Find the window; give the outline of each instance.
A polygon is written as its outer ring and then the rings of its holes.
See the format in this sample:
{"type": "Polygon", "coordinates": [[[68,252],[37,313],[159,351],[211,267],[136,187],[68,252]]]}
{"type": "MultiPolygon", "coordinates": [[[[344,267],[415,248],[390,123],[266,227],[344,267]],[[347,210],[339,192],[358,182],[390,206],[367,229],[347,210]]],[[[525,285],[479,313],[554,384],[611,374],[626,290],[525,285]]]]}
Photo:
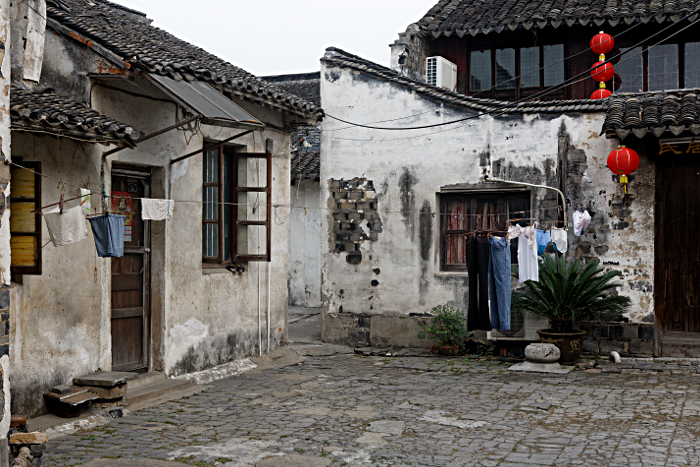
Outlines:
{"type": "Polygon", "coordinates": [[[471,88],[472,91],[487,90],[492,87],[491,80],[491,50],[486,50],[482,51],[471,51],[471,88]]]}
{"type": "MultiPolygon", "coordinates": [[[[17,276],[24,274],[41,274],[41,214],[30,212],[41,207],[41,179],[39,175],[12,165],[11,170],[11,188],[10,195],[11,273],[18,280],[17,276]]],[[[39,162],[21,162],[22,166],[40,173],[42,169],[39,162]]]]}
{"type": "MultiPolygon", "coordinates": [[[[517,191],[513,192],[486,193],[482,192],[453,194],[441,194],[441,233],[440,237],[441,271],[467,271],[466,254],[466,234],[478,230],[507,230],[507,220],[518,217],[528,217],[530,202],[530,191],[517,191]]],[[[517,263],[517,246],[513,242],[511,258],[513,263],[517,263]]]]}
{"type": "MultiPolygon", "coordinates": [[[[534,94],[545,87],[557,85],[565,81],[564,44],[556,44],[535,47],[515,48],[495,48],[484,50],[472,50],[469,56],[469,93],[481,97],[489,97],[506,100],[512,100],[534,94]],[[544,66],[548,66],[545,70],[540,70],[544,66]]],[[[565,90],[561,89],[546,95],[546,99],[559,99],[565,97],[565,90]]]]}
{"type": "Polygon", "coordinates": [[[668,89],[677,89],[679,85],[678,75],[679,69],[678,44],[663,44],[648,48],[648,91],[654,91],[668,89]]]}
{"type": "Polygon", "coordinates": [[[270,261],[271,253],[270,239],[271,195],[271,155],[236,152],[233,148],[223,147],[204,151],[203,178],[202,241],[203,260],[204,264],[230,264],[234,262],[257,261],[270,261]]]}
{"type": "Polygon", "coordinates": [[[643,64],[642,47],[634,48],[621,48],[620,50],[623,54],[619,60],[619,64],[615,64],[615,70],[620,79],[621,84],[617,90],[619,92],[643,92],[643,73],[644,69],[643,64]]]}
{"type": "Polygon", "coordinates": [[[685,43],[684,59],[685,63],[685,88],[693,88],[700,87],[700,42],[685,43]]]}
{"type": "Polygon", "coordinates": [[[543,46],[544,68],[544,86],[552,86],[560,84],[564,82],[564,48],[563,44],[543,46]]]}
{"type": "Polygon", "coordinates": [[[514,89],[515,87],[516,68],[515,63],[515,49],[496,49],[496,85],[497,89],[514,89]]]}
{"type": "Polygon", "coordinates": [[[521,88],[532,87],[539,87],[540,83],[539,69],[540,67],[540,56],[538,47],[532,47],[528,48],[520,48],[521,60],[521,88]]]}

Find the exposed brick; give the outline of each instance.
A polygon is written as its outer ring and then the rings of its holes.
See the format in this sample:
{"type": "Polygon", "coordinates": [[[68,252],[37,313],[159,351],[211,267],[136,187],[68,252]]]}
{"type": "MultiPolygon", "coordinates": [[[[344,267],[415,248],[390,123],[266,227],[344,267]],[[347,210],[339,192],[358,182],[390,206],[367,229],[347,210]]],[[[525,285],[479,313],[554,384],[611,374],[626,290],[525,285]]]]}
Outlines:
{"type": "Polygon", "coordinates": [[[0,310],[4,310],[9,309],[10,305],[10,293],[9,289],[0,289],[0,310]]]}

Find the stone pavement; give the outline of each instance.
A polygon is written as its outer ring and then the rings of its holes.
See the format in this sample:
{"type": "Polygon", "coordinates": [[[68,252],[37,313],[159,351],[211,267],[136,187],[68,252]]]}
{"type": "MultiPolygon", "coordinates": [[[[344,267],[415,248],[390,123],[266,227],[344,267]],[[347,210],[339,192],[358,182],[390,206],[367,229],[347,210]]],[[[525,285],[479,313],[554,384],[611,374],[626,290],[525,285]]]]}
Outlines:
{"type": "Polygon", "coordinates": [[[555,376],[507,372],[508,364],[486,359],[363,356],[305,346],[297,348],[308,356],[303,364],[256,371],[212,383],[201,394],[136,412],[93,429],[51,440],[46,450],[44,467],[81,465],[100,467],[193,465],[198,466],[432,466],[591,466],[679,466],[700,465],[700,375],[694,366],[661,373],[630,368],[618,373],[604,373],[596,369],[555,376]]]}

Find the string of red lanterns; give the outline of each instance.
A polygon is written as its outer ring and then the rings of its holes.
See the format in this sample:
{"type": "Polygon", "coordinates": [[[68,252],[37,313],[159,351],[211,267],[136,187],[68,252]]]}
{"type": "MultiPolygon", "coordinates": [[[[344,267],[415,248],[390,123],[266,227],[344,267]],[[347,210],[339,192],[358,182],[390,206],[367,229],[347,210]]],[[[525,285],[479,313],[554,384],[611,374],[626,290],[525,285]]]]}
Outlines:
{"type": "Polygon", "coordinates": [[[612,93],[610,90],[606,89],[605,82],[613,78],[615,73],[615,69],[611,63],[605,61],[605,54],[611,51],[614,46],[614,39],[608,34],[601,32],[591,39],[590,44],[592,51],[599,55],[599,61],[592,65],[590,73],[593,79],[599,83],[599,89],[594,92],[590,97],[594,100],[608,98],[612,93]]]}

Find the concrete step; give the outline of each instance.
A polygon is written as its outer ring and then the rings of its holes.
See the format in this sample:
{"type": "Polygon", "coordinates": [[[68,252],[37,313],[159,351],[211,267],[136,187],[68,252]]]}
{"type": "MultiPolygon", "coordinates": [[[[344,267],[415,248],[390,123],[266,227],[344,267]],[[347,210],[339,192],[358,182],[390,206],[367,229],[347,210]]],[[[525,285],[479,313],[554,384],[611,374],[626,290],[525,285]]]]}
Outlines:
{"type": "Polygon", "coordinates": [[[148,372],[146,373],[140,373],[136,378],[128,380],[128,390],[129,392],[138,388],[156,383],[167,379],[165,372],[148,372]]]}
{"type": "Polygon", "coordinates": [[[129,387],[124,400],[128,406],[138,405],[142,405],[146,402],[159,402],[164,399],[169,399],[178,397],[181,393],[192,389],[195,385],[193,381],[180,379],[166,379],[133,389],[129,387]]]}

